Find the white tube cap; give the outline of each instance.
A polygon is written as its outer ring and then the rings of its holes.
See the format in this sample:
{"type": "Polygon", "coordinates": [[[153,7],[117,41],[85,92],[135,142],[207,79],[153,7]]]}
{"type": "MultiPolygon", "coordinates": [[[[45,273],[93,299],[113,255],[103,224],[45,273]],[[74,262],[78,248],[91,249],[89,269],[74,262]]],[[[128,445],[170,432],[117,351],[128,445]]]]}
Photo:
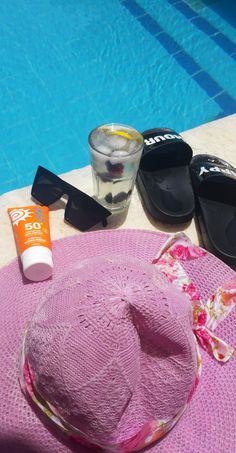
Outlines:
{"type": "Polygon", "coordinates": [[[23,272],[26,278],[32,281],[42,281],[48,279],[52,274],[53,267],[52,254],[51,250],[47,247],[41,246],[32,246],[24,251],[21,255],[21,260],[23,268],[23,272]]]}

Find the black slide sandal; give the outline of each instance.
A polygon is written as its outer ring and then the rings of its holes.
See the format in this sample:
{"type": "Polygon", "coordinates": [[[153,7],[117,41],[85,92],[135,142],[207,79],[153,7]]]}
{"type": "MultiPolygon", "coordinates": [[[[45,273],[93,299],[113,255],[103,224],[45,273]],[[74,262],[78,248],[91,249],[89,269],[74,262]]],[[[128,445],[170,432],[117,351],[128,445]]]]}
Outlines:
{"type": "Polygon", "coordinates": [[[144,148],[137,177],[137,186],[140,194],[147,209],[153,217],[162,222],[172,224],[177,224],[187,222],[193,217],[194,211],[194,195],[192,187],[189,166],[192,156],[192,149],[187,143],[183,141],[182,137],[171,129],[163,128],[156,128],[143,132],[144,142],[144,148]]]}
{"type": "Polygon", "coordinates": [[[193,157],[190,166],[191,175],[196,199],[196,215],[204,246],[210,251],[228,264],[236,264],[236,169],[224,160],[214,156],[203,154],[205,155],[198,155],[193,157]]]}

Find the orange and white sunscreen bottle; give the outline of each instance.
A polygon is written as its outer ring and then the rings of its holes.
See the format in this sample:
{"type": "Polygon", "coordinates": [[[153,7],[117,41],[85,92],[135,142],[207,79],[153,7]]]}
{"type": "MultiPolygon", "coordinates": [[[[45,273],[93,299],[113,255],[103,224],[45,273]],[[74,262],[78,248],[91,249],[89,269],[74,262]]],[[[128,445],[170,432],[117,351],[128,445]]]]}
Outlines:
{"type": "Polygon", "coordinates": [[[50,235],[49,218],[49,212],[48,207],[44,206],[35,205],[31,206],[10,208],[8,210],[11,220],[15,237],[17,248],[20,255],[24,274],[27,279],[34,281],[41,281],[51,277],[53,266],[50,235]]]}

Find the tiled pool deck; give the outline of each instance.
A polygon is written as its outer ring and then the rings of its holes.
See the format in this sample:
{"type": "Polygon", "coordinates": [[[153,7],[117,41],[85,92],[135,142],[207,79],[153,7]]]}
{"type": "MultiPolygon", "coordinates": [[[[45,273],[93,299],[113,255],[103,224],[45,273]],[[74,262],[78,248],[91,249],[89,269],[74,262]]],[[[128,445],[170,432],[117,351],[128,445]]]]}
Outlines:
{"type": "MultiPolygon", "coordinates": [[[[236,115],[232,115],[227,117],[201,126],[183,133],[183,137],[192,147],[194,154],[205,153],[207,144],[207,150],[209,154],[220,156],[236,167],[235,143],[236,141],[236,115]]],[[[0,222],[1,226],[0,245],[1,252],[0,257],[0,266],[6,264],[16,256],[16,249],[7,209],[14,206],[26,206],[32,204],[30,193],[30,187],[26,187],[21,189],[15,190],[0,196],[0,222]]],[[[108,227],[113,228],[131,228],[146,229],[154,231],[165,231],[171,233],[184,230],[195,243],[199,243],[199,240],[194,220],[185,225],[168,226],[157,222],[144,211],[136,189],[131,197],[131,203],[127,217],[123,222],[117,224],[115,220],[109,221],[108,227]]],[[[56,239],[82,233],[64,222],[64,210],[63,203],[56,203],[50,211],[50,224],[52,240],[56,239]]],[[[63,178],[73,185],[92,195],[93,191],[91,170],[89,166],[86,167],[63,174],[63,178]]]]}

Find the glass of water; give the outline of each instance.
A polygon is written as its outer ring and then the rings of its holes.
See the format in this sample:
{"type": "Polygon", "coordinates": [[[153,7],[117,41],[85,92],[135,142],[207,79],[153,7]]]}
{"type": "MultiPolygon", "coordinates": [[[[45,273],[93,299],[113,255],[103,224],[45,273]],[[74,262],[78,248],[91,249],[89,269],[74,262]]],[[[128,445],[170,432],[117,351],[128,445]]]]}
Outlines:
{"type": "Polygon", "coordinates": [[[92,130],[89,136],[89,142],[94,185],[95,196],[100,203],[112,212],[117,212],[122,210],[128,208],[138,169],[143,147],[143,136],[136,130],[130,126],[114,123],[100,126],[92,130]]]}

